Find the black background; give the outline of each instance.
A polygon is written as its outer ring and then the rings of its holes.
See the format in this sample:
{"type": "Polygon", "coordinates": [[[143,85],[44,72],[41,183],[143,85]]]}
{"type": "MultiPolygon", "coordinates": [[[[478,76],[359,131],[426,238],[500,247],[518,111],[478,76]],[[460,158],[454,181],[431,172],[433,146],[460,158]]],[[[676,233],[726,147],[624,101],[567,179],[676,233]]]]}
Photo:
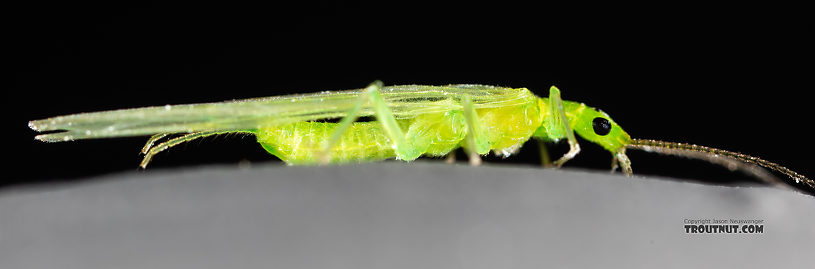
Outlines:
{"type": "MultiPolygon", "coordinates": [[[[377,78],[388,85],[474,83],[527,88],[544,97],[550,85],[558,85],[566,100],[580,101],[606,111],[634,137],[695,143],[743,152],[776,161],[806,175],[815,176],[812,135],[811,91],[813,87],[813,26],[801,7],[691,4],[656,6],[587,5],[574,7],[516,4],[442,4],[334,2],[327,1],[293,4],[157,3],[42,3],[16,4],[6,9],[7,46],[5,64],[13,78],[3,92],[6,141],[6,167],[13,175],[3,179],[3,185],[37,182],[72,181],[95,175],[136,170],[145,137],[93,140],[48,144],[34,141],[35,132],[26,128],[29,120],[72,113],[156,105],[207,102],[301,92],[362,88],[377,78]]],[[[257,145],[252,137],[224,136],[183,145],[155,158],[150,169],[241,162],[280,162],[257,145]]],[[[630,151],[636,174],[671,176],[713,182],[754,181],[748,177],[701,162],[630,151]]],[[[565,166],[607,170],[612,158],[602,149],[583,141],[583,152],[565,166]]],[[[492,157],[487,162],[537,164],[536,146],[529,142],[519,155],[504,160],[492,157]]],[[[565,152],[566,145],[558,145],[554,151],[565,152]]]]}

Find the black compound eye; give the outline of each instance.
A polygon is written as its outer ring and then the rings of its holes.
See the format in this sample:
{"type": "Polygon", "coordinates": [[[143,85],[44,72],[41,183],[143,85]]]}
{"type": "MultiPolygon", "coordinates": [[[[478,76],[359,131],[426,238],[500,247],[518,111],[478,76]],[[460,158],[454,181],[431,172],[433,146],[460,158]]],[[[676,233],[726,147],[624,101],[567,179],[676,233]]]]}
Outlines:
{"type": "Polygon", "coordinates": [[[611,129],[611,123],[606,119],[601,117],[598,117],[594,118],[592,123],[594,132],[598,135],[603,136],[604,136],[610,133],[611,129]]]}

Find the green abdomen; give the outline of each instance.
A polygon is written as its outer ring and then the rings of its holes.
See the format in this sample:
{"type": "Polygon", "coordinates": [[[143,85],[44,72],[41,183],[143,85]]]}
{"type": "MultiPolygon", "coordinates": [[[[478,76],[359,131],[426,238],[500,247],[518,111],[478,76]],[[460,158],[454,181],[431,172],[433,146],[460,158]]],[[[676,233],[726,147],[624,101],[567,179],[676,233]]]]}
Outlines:
{"type": "MultiPolygon", "coordinates": [[[[394,146],[379,122],[355,122],[329,151],[329,163],[339,163],[373,161],[394,158],[410,161],[422,155],[442,156],[462,146],[466,135],[470,130],[461,111],[455,110],[444,113],[432,113],[420,114],[413,118],[396,120],[405,136],[406,147],[399,154],[394,150],[394,146]]],[[[540,114],[536,99],[530,98],[529,102],[513,106],[495,108],[477,109],[478,122],[487,150],[478,150],[478,154],[485,154],[492,150],[508,156],[526,141],[541,124],[540,114]]],[[[267,151],[290,164],[309,164],[318,163],[321,159],[325,144],[339,123],[313,122],[299,122],[258,129],[256,134],[258,141],[267,151]]]]}
{"type": "MultiPolygon", "coordinates": [[[[278,126],[262,128],[257,131],[257,140],[267,151],[290,164],[305,164],[316,163],[326,141],[336,127],[338,123],[314,122],[300,122],[278,126]]],[[[363,161],[374,161],[395,157],[390,141],[377,122],[356,122],[350,127],[333,148],[329,150],[331,163],[337,163],[363,161]]]]}

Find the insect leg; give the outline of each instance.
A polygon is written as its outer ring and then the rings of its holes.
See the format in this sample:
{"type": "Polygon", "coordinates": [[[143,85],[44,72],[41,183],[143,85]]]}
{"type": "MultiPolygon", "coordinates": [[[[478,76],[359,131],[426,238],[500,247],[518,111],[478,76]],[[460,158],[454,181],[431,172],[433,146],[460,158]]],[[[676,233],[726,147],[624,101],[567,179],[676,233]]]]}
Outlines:
{"type": "Polygon", "coordinates": [[[367,87],[362,93],[353,107],[349,110],[344,118],[338,123],[336,128],[332,132],[325,144],[323,146],[321,151],[317,154],[320,164],[328,164],[330,161],[331,151],[348,129],[358,118],[359,111],[364,103],[368,102],[371,91],[378,91],[382,86],[382,81],[376,81],[367,87]]]}
{"type": "Polygon", "coordinates": [[[549,122],[548,130],[557,130],[565,136],[570,147],[569,151],[560,158],[552,163],[560,168],[566,161],[567,161],[575,157],[580,151],[580,147],[569,124],[569,122],[564,112],[561,98],[560,97],[560,90],[553,86],[550,88],[549,101],[549,111],[552,118],[549,122]]]}
{"type": "Polygon", "coordinates": [[[629,176],[633,175],[633,172],[631,166],[631,162],[629,158],[627,156],[625,152],[625,147],[614,154],[613,169],[612,171],[616,170],[616,165],[618,162],[621,167],[622,172],[626,175],[629,176]]]}
{"type": "Polygon", "coordinates": [[[376,81],[366,89],[367,95],[375,116],[388,137],[392,142],[398,159],[409,161],[414,160],[424,153],[417,148],[407,143],[404,132],[401,129],[387,104],[379,92],[379,90],[382,86],[382,81],[376,81]]]}
{"type": "Polygon", "coordinates": [[[610,172],[614,173],[619,167],[619,162],[617,156],[614,154],[612,154],[611,170],[610,172]]]}
{"type": "Polygon", "coordinates": [[[173,138],[159,144],[151,148],[146,152],[144,157],[140,165],[144,170],[151,160],[153,156],[169,148],[185,142],[204,137],[209,136],[227,133],[245,132],[243,131],[213,131],[211,132],[200,132],[187,134],[180,137],[173,138]]]}
{"type": "Polygon", "coordinates": [[[485,153],[489,151],[489,146],[487,143],[476,112],[470,97],[466,94],[463,99],[463,104],[465,123],[467,125],[468,129],[465,139],[466,143],[464,147],[468,154],[469,160],[471,165],[475,166],[481,163],[480,153],[483,152],[485,153]]]}
{"type": "Polygon", "coordinates": [[[446,155],[445,159],[445,163],[450,164],[454,164],[456,161],[455,150],[453,150],[446,155]]]}
{"type": "Polygon", "coordinates": [[[146,154],[155,143],[156,142],[161,139],[169,135],[168,133],[159,133],[161,134],[156,134],[150,137],[141,151],[141,154],[146,154]]]}
{"type": "Polygon", "coordinates": [[[546,147],[545,141],[541,139],[536,139],[537,144],[538,146],[541,159],[541,165],[544,167],[550,167],[552,164],[550,157],[550,156],[546,147]]]}

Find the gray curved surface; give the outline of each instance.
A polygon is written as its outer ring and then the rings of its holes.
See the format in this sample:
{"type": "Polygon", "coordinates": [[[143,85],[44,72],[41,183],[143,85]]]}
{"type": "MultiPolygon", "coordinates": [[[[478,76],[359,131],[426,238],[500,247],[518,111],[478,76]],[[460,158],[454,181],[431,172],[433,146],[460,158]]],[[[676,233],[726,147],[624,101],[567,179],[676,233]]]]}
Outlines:
{"type": "Polygon", "coordinates": [[[575,268],[598,267],[650,268],[687,268],[691,266],[735,268],[803,268],[811,266],[808,258],[815,248],[815,197],[767,187],[729,187],[704,185],[657,178],[626,177],[602,173],[490,165],[479,167],[420,162],[410,163],[386,162],[360,165],[317,167],[288,167],[272,164],[249,167],[215,166],[116,174],[74,184],[8,189],[0,191],[0,268],[532,268],[575,268]],[[763,219],[765,231],[761,234],[686,234],[683,220],[700,218],[763,219]]]}

